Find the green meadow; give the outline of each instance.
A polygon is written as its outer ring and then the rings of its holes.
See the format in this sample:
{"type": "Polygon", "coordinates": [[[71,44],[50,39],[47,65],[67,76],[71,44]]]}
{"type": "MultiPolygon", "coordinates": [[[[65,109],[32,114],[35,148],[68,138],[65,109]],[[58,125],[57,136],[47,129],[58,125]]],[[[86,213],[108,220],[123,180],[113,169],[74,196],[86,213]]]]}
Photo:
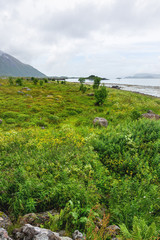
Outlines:
{"type": "Polygon", "coordinates": [[[80,84],[53,81],[49,82],[45,81],[22,80],[22,85],[10,79],[0,79],[0,118],[2,122],[0,126],[0,210],[6,213],[16,222],[19,216],[32,212],[41,212],[54,209],[61,213],[57,218],[52,219],[46,226],[55,231],[64,229],[70,233],[77,229],[87,234],[87,239],[108,239],[112,238],[101,238],[99,234],[92,236],[96,226],[95,219],[101,219],[108,215],[107,221],[108,225],[115,224],[122,227],[121,239],[159,239],[154,237],[158,235],[160,227],[160,121],[141,118],[141,114],[151,110],[156,114],[160,114],[160,99],[149,96],[108,88],[108,95],[103,105],[99,106],[95,105],[95,97],[86,95],[95,91],[89,84],[84,94],[80,89],[80,84]],[[101,117],[108,120],[108,128],[93,125],[94,117],[101,117]],[[141,238],[133,238],[135,228],[140,232],[141,238]],[[148,236],[142,236],[147,232],[148,228],[148,236]]]}

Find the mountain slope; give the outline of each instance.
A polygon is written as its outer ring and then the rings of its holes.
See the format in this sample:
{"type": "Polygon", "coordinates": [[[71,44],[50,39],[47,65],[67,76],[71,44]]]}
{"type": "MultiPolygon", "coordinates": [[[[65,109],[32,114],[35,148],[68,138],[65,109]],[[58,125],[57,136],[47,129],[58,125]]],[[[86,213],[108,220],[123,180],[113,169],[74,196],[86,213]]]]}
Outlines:
{"type": "Polygon", "coordinates": [[[0,76],[5,76],[22,77],[46,77],[46,75],[45,75],[36,69],[29,65],[25,64],[21,62],[17,59],[12,56],[1,51],[0,52],[0,76]]]}
{"type": "Polygon", "coordinates": [[[138,74],[134,74],[136,75],[125,77],[128,78],[160,78],[160,74],[144,73],[140,73],[138,74]]]}

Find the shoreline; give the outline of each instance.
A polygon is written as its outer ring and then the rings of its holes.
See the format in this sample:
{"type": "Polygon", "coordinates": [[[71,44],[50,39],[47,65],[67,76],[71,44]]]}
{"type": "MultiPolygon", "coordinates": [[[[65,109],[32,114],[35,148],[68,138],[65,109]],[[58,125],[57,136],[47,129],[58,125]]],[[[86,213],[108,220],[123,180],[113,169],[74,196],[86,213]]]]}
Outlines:
{"type": "MultiPolygon", "coordinates": [[[[117,90],[119,90],[131,92],[136,93],[147,96],[153,97],[160,98],[160,86],[152,86],[136,85],[126,84],[110,83],[103,83],[102,81],[101,85],[103,85],[109,88],[112,88],[112,86],[117,86],[121,88],[117,90]]],[[[91,82],[86,82],[83,84],[89,85],[93,85],[93,83],[91,82]]],[[[67,82],[74,83],[78,83],[79,85],[79,82],[75,81],[70,82],[70,81],[67,82]]]]}

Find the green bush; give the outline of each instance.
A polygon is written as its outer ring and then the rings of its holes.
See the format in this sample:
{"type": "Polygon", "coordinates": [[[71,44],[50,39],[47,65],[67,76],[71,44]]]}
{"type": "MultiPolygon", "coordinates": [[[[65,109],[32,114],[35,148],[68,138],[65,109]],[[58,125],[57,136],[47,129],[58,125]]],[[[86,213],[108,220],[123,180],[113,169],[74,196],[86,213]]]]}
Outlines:
{"type": "Polygon", "coordinates": [[[60,122],[60,118],[58,116],[54,115],[49,115],[48,118],[50,123],[54,123],[55,124],[60,122]]]}
{"type": "Polygon", "coordinates": [[[24,85],[23,84],[23,79],[21,78],[17,78],[16,80],[16,84],[20,86],[24,85]]]}
{"type": "Polygon", "coordinates": [[[16,112],[8,111],[9,112],[4,112],[2,115],[2,116],[4,119],[11,118],[17,118],[19,114],[20,113],[16,112]]]}
{"type": "Polygon", "coordinates": [[[83,85],[85,84],[81,84],[80,86],[80,90],[83,94],[84,93],[87,91],[87,87],[85,86],[83,85]]]}
{"type": "Polygon", "coordinates": [[[43,80],[40,80],[39,84],[40,82],[40,86],[42,86],[44,82],[43,80]]]}
{"type": "Polygon", "coordinates": [[[10,86],[14,85],[14,81],[12,77],[9,77],[8,82],[9,80],[9,84],[10,86]]]}
{"type": "Polygon", "coordinates": [[[99,106],[99,105],[103,105],[103,103],[104,103],[106,98],[107,98],[108,93],[106,89],[106,87],[102,86],[102,88],[101,86],[99,90],[95,90],[95,94],[96,102],[95,104],[99,106]]]}
{"type": "Polygon", "coordinates": [[[4,121],[8,124],[15,124],[16,122],[16,120],[12,118],[8,118],[4,121]]]}

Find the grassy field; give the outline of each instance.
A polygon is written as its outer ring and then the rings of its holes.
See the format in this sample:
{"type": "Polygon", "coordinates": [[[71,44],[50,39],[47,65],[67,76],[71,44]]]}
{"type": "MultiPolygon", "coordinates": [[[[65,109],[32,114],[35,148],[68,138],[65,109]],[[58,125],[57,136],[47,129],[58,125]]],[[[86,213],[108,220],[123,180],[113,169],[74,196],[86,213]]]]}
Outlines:
{"type": "MultiPolygon", "coordinates": [[[[155,221],[157,230],[160,230],[160,121],[141,119],[141,114],[151,110],[160,115],[160,99],[139,94],[113,89],[108,89],[108,96],[103,106],[95,106],[95,98],[86,94],[94,92],[91,86],[87,86],[87,91],[83,94],[79,89],[79,84],[70,83],[62,84],[55,81],[35,84],[31,81],[23,80],[23,86],[9,84],[9,80],[0,79],[0,118],[2,122],[0,128],[0,210],[4,211],[14,219],[29,212],[40,212],[55,208],[62,213],[54,226],[50,226],[53,230],[62,229],[72,232],[77,228],[82,231],[88,232],[88,217],[92,208],[95,217],[103,218],[104,211],[109,217],[109,224],[125,225],[131,231],[134,217],[144,221],[148,226],[155,221]],[[94,117],[105,117],[109,123],[107,128],[93,127],[93,121],[94,117]],[[30,90],[22,89],[27,86],[30,90]]],[[[90,235],[89,239],[95,239],[90,235]]]]}

